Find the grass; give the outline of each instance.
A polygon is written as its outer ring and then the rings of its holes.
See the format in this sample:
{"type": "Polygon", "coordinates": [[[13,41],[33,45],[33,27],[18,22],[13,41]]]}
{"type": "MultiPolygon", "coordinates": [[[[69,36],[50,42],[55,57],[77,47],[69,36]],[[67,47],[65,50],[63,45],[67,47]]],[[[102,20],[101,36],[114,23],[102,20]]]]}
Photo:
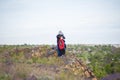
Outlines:
{"type": "Polygon", "coordinates": [[[120,53],[119,55],[120,51],[120,48],[116,48],[112,46],[108,45],[100,45],[98,46],[89,46],[91,47],[87,46],[81,47],[81,50],[84,51],[80,54],[76,54],[78,55],[76,56],[84,61],[89,60],[90,63],[88,64],[91,69],[92,69],[94,73],[97,77],[98,78],[100,79],[106,76],[107,75],[116,73],[120,73],[120,67],[119,69],[120,65],[119,66],[120,62],[120,57],[119,59],[120,53]],[[117,49],[114,51],[112,51],[113,48],[117,49]],[[91,49],[91,51],[90,51],[86,49],[91,49]]]}
{"type": "Polygon", "coordinates": [[[0,80],[11,80],[10,76],[7,74],[0,74],[0,80]]]}
{"type": "MultiPolygon", "coordinates": [[[[25,79],[31,75],[31,74],[36,76],[38,80],[54,80],[52,79],[59,80],[82,80],[82,77],[79,76],[83,73],[82,72],[77,75],[75,75],[72,71],[68,70],[64,70],[63,66],[64,67],[65,66],[64,62],[65,61],[61,59],[63,58],[59,58],[55,56],[53,56],[45,57],[47,49],[50,49],[50,45],[29,45],[23,44],[25,45],[1,45],[0,48],[0,80],[13,80],[14,78],[25,79]],[[42,55],[41,57],[31,56],[33,57],[26,58],[25,54],[32,54],[31,52],[35,47],[39,47],[42,55]],[[55,72],[57,71],[53,69],[53,72],[51,69],[51,64],[54,68],[54,66],[57,66],[58,70],[58,73],[55,72]],[[37,67],[35,66],[40,66],[38,65],[43,65],[43,67],[37,67]],[[19,49],[17,50],[15,52],[15,49],[19,49]],[[44,66],[45,64],[45,68],[44,66]],[[44,69],[41,69],[42,68],[44,69]]],[[[76,58],[82,59],[91,69],[98,79],[100,79],[106,76],[107,75],[116,73],[120,73],[120,53],[120,49],[110,45],[96,45],[92,46],[82,45],[67,45],[66,55],[76,54],[74,55],[78,57],[76,58]]]]}

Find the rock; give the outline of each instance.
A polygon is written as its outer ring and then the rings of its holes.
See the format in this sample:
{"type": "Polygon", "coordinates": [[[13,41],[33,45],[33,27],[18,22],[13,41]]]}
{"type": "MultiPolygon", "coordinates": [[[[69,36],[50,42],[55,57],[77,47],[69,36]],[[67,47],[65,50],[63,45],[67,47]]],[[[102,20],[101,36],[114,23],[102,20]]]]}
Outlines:
{"type": "Polygon", "coordinates": [[[32,76],[29,77],[25,80],[37,80],[36,76],[32,75],[32,76]]]}
{"type": "Polygon", "coordinates": [[[24,79],[20,77],[16,74],[15,73],[12,79],[13,80],[24,80],[24,79]]]}
{"type": "Polygon", "coordinates": [[[29,59],[33,56],[31,54],[33,53],[25,53],[24,56],[26,59],[29,59]]]}
{"type": "Polygon", "coordinates": [[[87,77],[91,77],[91,76],[88,71],[85,71],[86,78],[87,77]]]}

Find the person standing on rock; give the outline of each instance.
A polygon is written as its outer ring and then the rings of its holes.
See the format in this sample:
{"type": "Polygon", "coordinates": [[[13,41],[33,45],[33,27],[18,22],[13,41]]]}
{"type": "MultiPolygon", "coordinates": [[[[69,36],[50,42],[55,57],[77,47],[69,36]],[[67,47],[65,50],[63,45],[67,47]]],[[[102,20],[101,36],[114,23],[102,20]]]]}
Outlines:
{"type": "Polygon", "coordinates": [[[63,31],[59,31],[57,37],[56,35],[57,39],[57,49],[58,55],[59,57],[63,55],[65,55],[66,44],[65,43],[65,37],[63,33],[61,32],[63,31]]]}

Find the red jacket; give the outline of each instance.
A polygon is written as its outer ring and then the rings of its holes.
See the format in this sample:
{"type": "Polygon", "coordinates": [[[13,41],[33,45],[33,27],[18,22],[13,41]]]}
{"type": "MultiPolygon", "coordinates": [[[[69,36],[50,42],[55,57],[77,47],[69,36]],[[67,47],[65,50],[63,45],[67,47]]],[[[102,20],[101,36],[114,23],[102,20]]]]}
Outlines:
{"type": "Polygon", "coordinates": [[[60,38],[59,41],[59,49],[64,49],[65,48],[65,44],[63,39],[60,38]]]}

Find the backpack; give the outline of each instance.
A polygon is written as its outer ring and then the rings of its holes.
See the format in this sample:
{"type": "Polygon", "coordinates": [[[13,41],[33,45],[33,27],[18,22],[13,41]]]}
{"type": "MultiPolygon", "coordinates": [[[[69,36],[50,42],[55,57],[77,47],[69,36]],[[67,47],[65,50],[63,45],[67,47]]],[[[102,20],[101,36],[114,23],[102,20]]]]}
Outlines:
{"type": "Polygon", "coordinates": [[[59,49],[64,49],[65,47],[65,43],[63,39],[59,39],[59,49]]]}

